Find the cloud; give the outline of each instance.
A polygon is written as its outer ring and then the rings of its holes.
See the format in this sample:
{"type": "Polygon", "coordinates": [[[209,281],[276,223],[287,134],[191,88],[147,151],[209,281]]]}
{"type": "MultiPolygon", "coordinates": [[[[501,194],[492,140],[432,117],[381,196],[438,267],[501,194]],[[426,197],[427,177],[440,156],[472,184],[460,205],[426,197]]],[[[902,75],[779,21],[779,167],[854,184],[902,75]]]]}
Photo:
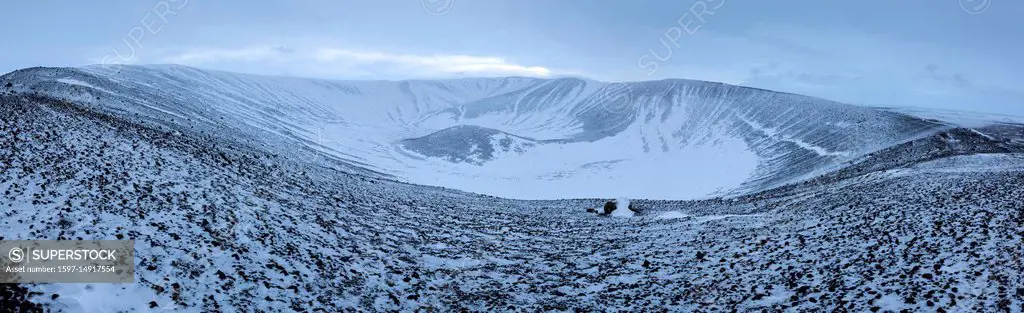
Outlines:
{"type": "Polygon", "coordinates": [[[937,65],[933,64],[929,64],[924,68],[929,77],[937,82],[944,83],[950,83],[954,86],[960,88],[967,88],[971,87],[971,83],[962,73],[947,73],[937,65]]]}
{"type": "Polygon", "coordinates": [[[777,84],[787,84],[795,87],[810,88],[828,88],[854,84],[860,79],[860,75],[848,71],[840,70],[818,71],[813,70],[792,64],[783,65],[777,62],[772,62],[764,66],[758,66],[751,69],[749,75],[745,80],[746,83],[765,82],[773,82],[777,84]]]}
{"type": "Polygon", "coordinates": [[[321,61],[330,62],[341,60],[352,60],[371,63],[388,63],[402,66],[423,68],[442,73],[502,74],[547,77],[551,75],[552,71],[546,68],[537,66],[527,66],[512,64],[501,58],[493,57],[483,57],[464,55],[430,55],[426,56],[393,54],[378,52],[366,52],[329,48],[316,50],[316,58],[321,61]]]}
{"type": "Polygon", "coordinates": [[[350,49],[330,46],[324,47],[296,47],[281,45],[258,45],[233,48],[207,47],[187,47],[160,51],[151,63],[169,63],[264,74],[279,74],[320,77],[350,77],[357,73],[360,78],[372,78],[364,76],[382,76],[373,78],[408,77],[446,77],[462,75],[475,76],[514,76],[547,77],[557,74],[563,74],[542,66],[528,66],[514,63],[500,57],[456,54],[406,54],[377,51],[350,49]]]}
{"type": "Polygon", "coordinates": [[[280,58],[294,50],[281,46],[267,46],[265,47],[251,47],[236,49],[196,48],[187,50],[167,56],[163,56],[160,60],[161,63],[190,64],[203,64],[214,63],[224,61],[262,61],[270,59],[280,58]]]}

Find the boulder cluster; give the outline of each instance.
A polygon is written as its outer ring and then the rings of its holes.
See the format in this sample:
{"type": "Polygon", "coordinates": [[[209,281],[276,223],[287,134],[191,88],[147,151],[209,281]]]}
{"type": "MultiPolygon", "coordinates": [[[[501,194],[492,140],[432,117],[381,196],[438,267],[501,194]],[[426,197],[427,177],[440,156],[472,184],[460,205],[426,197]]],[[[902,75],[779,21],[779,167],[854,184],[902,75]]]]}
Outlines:
{"type": "MultiPolygon", "coordinates": [[[[589,207],[585,210],[589,213],[592,213],[600,215],[611,215],[615,210],[619,208],[618,200],[608,200],[599,208],[589,207]]],[[[636,213],[640,213],[636,205],[632,203],[628,204],[628,209],[636,213]]]]}

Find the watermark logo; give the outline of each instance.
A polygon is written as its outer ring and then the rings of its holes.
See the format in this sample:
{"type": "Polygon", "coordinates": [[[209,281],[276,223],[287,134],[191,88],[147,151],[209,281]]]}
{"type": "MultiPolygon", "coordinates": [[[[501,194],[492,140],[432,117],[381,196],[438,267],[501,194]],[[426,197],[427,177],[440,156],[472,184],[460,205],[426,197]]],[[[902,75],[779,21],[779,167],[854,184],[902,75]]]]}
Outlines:
{"type": "Polygon", "coordinates": [[[421,4],[426,12],[432,15],[440,16],[446,14],[453,8],[455,0],[421,0],[421,4]]]}
{"type": "Polygon", "coordinates": [[[172,17],[177,15],[189,2],[189,0],[163,0],[156,3],[139,21],[138,25],[130,29],[121,39],[125,46],[124,48],[115,48],[101,59],[100,63],[103,67],[108,69],[126,64],[134,63],[138,61],[138,50],[143,48],[143,39],[150,37],[157,36],[171,20],[172,17]]]}
{"type": "Polygon", "coordinates": [[[644,54],[637,59],[637,66],[645,71],[646,76],[650,77],[656,74],[660,68],[662,63],[669,61],[678,50],[682,48],[680,41],[686,36],[693,36],[707,23],[709,18],[714,15],[724,6],[726,0],[704,0],[695,2],[688,8],[689,9],[678,17],[673,25],[666,29],[659,40],[660,44],[664,49],[652,47],[644,54]]]}
{"type": "MultiPolygon", "coordinates": [[[[694,36],[725,4],[727,0],[699,0],[692,3],[662,34],[658,40],[661,47],[649,47],[647,52],[637,58],[636,67],[642,71],[641,77],[649,78],[657,74],[663,65],[671,60],[674,55],[683,47],[682,40],[688,36],[694,36]]],[[[625,67],[624,71],[632,77],[634,84],[630,85],[622,82],[614,82],[599,92],[597,100],[606,101],[602,105],[605,110],[611,113],[622,113],[632,108],[633,102],[637,98],[632,87],[641,87],[645,93],[650,91],[641,82],[629,67],[625,67]]]]}
{"type": "Polygon", "coordinates": [[[311,138],[306,148],[298,150],[295,155],[281,159],[282,163],[280,165],[283,170],[293,172],[304,172],[312,169],[312,166],[316,166],[325,165],[332,155],[328,150],[337,146],[339,142],[338,140],[325,137],[326,131],[322,128],[318,128],[315,132],[315,137],[311,138]]]}
{"type": "Polygon", "coordinates": [[[9,252],[8,256],[11,261],[15,263],[18,263],[24,260],[24,251],[19,247],[13,247],[9,252]]]}
{"type": "Polygon", "coordinates": [[[9,251],[6,258],[0,257],[0,283],[134,283],[134,241],[128,240],[0,240],[0,251],[9,251]]]}
{"type": "Polygon", "coordinates": [[[974,15],[980,14],[986,11],[990,7],[992,0],[959,0],[960,6],[966,13],[974,15]]]}
{"type": "Polygon", "coordinates": [[[610,83],[600,90],[596,96],[596,101],[601,104],[602,108],[607,112],[615,114],[623,113],[629,110],[632,106],[635,98],[632,89],[629,84],[622,82],[613,82],[610,83]]]}

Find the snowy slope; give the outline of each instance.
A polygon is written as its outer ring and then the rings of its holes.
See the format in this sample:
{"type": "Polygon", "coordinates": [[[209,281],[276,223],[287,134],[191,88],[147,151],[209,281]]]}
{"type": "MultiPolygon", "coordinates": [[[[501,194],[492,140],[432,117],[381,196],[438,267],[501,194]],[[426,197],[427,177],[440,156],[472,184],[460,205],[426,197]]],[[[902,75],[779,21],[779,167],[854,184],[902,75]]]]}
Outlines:
{"type": "Polygon", "coordinates": [[[981,127],[994,124],[1024,124],[1024,116],[1018,116],[1002,114],[983,113],[966,111],[940,110],[928,108],[902,107],[879,107],[881,109],[919,117],[927,119],[941,120],[941,121],[963,127],[981,127]]]}
{"type": "MultiPolygon", "coordinates": [[[[259,141],[244,142],[239,134],[168,128],[169,121],[144,118],[131,112],[107,113],[83,96],[69,102],[20,92],[0,97],[0,235],[5,239],[130,239],[135,241],[135,284],[0,284],[1,307],[70,312],[393,312],[397,311],[478,312],[592,311],[755,312],[1021,312],[1024,308],[1024,257],[1020,248],[1024,241],[1024,127],[1009,125],[975,129],[951,129],[874,152],[837,171],[800,183],[733,198],[692,201],[623,200],[638,208],[636,215],[612,219],[584,211],[605,202],[597,199],[526,201],[497,198],[358,175],[332,166],[290,166],[297,159],[259,141]]],[[[761,128],[792,136],[782,127],[762,122],[761,128]]]]}
{"type": "MultiPolygon", "coordinates": [[[[188,129],[272,147],[297,143],[317,152],[314,156],[342,160],[354,170],[364,169],[412,183],[440,186],[512,198],[537,199],[621,196],[636,198],[687,199],[755,191],[813,177],[866,153],[943,129],[945,125],[882,110],[857,107],[809,97],[701,81],[671,80],[616,84],[577,79],[488,78],[433,81],[335,81],[236,74],[169,65],[67,68],[32,68],[11,73],[0,80],[14,82],[14,89],[78,101],[107,112],[134,115],[172,129],[188,129]],[[470,125],[518,142],[517,147],[506,150],[498,137],[495,143],[436,139],[469,129],[470,125]],[[454,146],[428,147],[437,144],[454,146]]],[[[287,149],[275,149],[283,154],[306,155],[287,149]]]]}

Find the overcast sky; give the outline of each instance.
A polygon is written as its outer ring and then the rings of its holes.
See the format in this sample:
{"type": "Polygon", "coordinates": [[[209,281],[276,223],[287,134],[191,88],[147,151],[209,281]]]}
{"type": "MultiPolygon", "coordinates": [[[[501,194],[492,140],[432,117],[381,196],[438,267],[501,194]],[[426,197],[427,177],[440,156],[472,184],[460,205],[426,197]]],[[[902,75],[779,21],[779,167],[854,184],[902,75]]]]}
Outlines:
{"type": "Polygon", "coordinates": [[[5,2],[0,18],[0,72],[31,66],[73,66],[97,63],[174,63],[237,72],[344,79],[390,79],[489,76],[586,77],[607,82],[679,78],[707,80],[811,95],[855,104],[921,107],[1024,115],[1024,14],[1024,1],[1012,0],[783,0],[623,1],[601,0],[387,0],[365,1],[310,0],[285,1],[235,0],[130,0],[84,1],[29,0],[5,2]]]}

